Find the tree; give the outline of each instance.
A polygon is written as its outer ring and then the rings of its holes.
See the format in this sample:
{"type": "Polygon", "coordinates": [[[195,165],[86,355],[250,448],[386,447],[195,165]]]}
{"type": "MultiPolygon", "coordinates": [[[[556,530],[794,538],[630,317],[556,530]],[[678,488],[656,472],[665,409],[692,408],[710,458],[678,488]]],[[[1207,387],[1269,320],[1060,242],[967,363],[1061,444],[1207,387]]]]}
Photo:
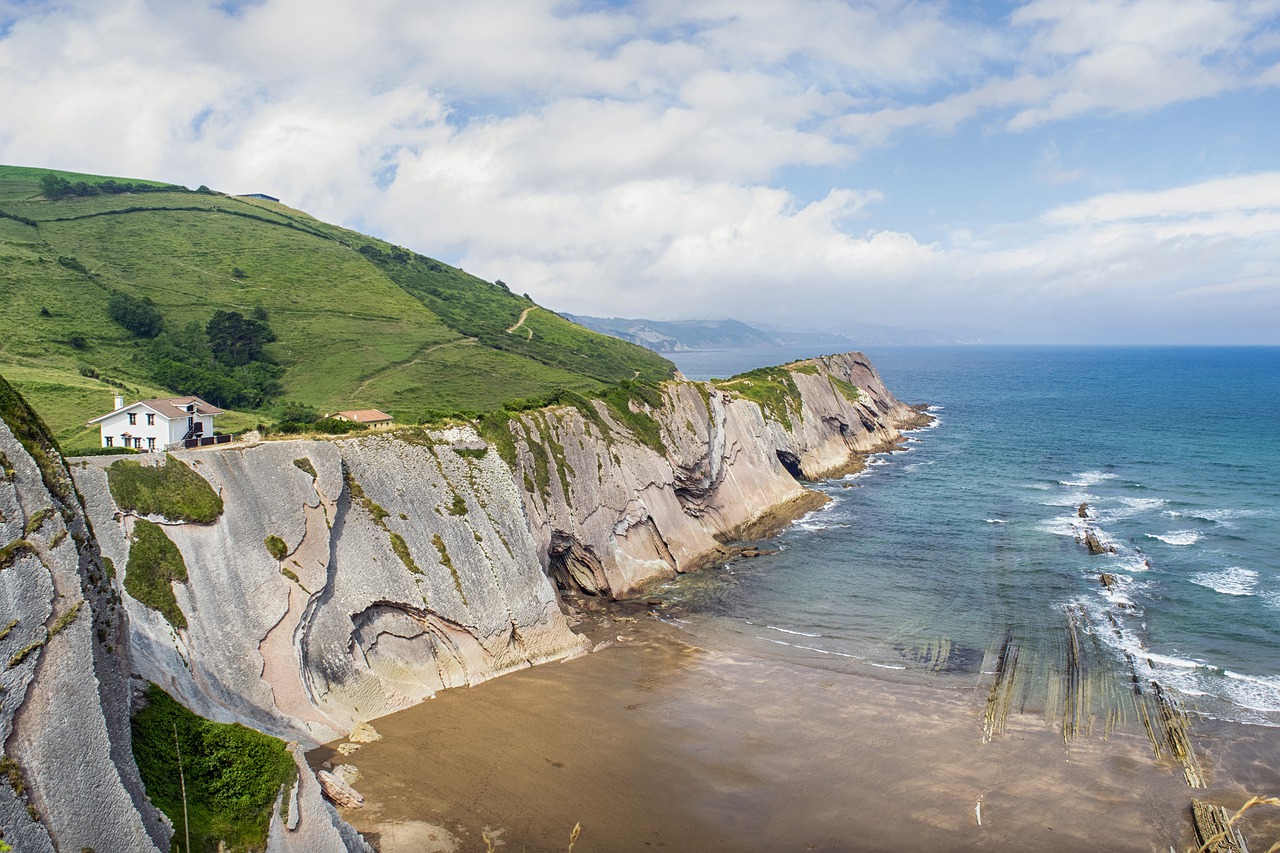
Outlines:
{"type": "Polygon", "coordinates": [[[40,178],[41,193],[49,200],[57,200],[72,194],[73,188],[69,181],[52,173],[46,173],[40,178]]]}
{"type": "Polygon", "coordinates": [[[150,298],[134,299],[122,293],[115,292],[108,299],[108,312],[112,319],[138,337],[155,338],[163,329],[163,317],[150,298]]]}
{"type": "Polygon", "coordinates": [[[262,359],[264,345],[275,340],[275,335],[265,322],[246,318],[238,312],[216,311],[206,326],[206,335],[214,356],[219,362],[231,366],[242,366],[262,359]]]}

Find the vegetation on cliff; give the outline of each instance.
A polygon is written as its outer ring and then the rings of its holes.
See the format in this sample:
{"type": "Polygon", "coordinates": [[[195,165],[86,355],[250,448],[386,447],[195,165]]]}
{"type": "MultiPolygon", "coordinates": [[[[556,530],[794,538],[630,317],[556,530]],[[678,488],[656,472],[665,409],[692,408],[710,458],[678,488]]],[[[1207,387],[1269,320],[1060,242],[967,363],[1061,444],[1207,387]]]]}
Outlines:
{"type": "MultiPolygon", "coordinates": [[[[786,366],[761,368],[740,374],[728,380],[718,380],[714,383],[720,389],[740,396],[757,403],[766,415],[784,424],[789,431],[793,428],[792,417],[800,415],[802,399],[791,370],[786,366]]],[[[805,363],[801,363],[795,370],[807,372],[805,363]]]]}
{"type": "Polygon", "coordinates": [[[186,709],[153,683],[147,687],[146,706],[139,710],[132,721],[132,749],[148,796],[171,820],[175,830],[171,849],[174,853],[223,849],[238,851],[263,850],[277,794],[296,779],[296,764],[282,741],[238,724],[221,724],[203,718],[186,709]]]}
{"type": "Polygon", "coordinates": [[[0,296],[7,308],[0,318],[0,370],[28,397],[66,447],[97,446],[97,431],[85,422],[106,410],[113,393],[140,398],[192,393],[222,394],[253,414],[221,416],[218,425],[224,431],[247,428],[272,417],[265,407],[273,397],[329,411],[369,407],[391,412],[400,423],[414,423],[430,411],[479,413],[498,409],[509,400],[570,391],[591,394],[623,379],[661,380],[673,375],[673,365],[651,351],[584,329],[520,296],[500,282],[486,282],[426,256],[326,223],[280,204],[137,181],[0,165],[0,296]],[[270,331],[247,362],[219,349],[210,337],[210,321],[233,314],[243,321],[270,322],[270,331]],[[44,175],[53,173],[73,189],[46,196],[44,175]]]}
{"type": "Polygon", "coordinates": [[[207,481],[191,468],[171,455],[166,454],[164,463],[157,467],[123,459],[115,462],[106,469],[110,491],[114,501],[121,509],[143,515],[159,515],[170,521],[187,521],[206,524],[214,522],[223,511],[223,501],[207,481]]]}
{"type": "Polygon", "coordinates": [[[160,612],[173,627],[181,629],[187,627],[187,620],[176,600],[172,587],[173,582],[186,582],[188,578],[185,562],[180,551],[160,526],[145,520],[135,520],[124,582],[125,590],[135,599],[150,608],[160,612]]]}

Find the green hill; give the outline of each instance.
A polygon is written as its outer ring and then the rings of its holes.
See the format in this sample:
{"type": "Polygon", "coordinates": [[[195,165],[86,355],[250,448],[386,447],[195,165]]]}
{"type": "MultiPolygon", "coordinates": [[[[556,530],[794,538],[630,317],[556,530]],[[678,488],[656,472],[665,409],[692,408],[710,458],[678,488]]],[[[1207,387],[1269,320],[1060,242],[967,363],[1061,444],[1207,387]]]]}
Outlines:
{"type": "Polygon", "coordinates": [[[431,411],[488,411],[513,398],[537,397],[562,389],[590,393],[627,379],[661,380],[672,376],[674,366],[653,352],[582,328],[520,295],[415,252],[314,219],[282,204],[150,182],[0,165],[0,370],[47,420],[59,441],[70,449],[97,445],[96,430],[85,429],[87,419],[106,412],[117,387],[130,397],[201,393],[200,382],[211,388],[256,387],[260,393],[229,397],[241,412],[219,420],[220,430],[248,426],[266,418],[274,405],[288,400],[326,411],[373,406],[411,423],[431,411]],[[271,329],[259,354],[233,362],[217,347],[197,357],[214,312],[232,312],[271,329]],[[165,330],[156,339],[131,331],[111,314],[147,301],[165,330]]]}

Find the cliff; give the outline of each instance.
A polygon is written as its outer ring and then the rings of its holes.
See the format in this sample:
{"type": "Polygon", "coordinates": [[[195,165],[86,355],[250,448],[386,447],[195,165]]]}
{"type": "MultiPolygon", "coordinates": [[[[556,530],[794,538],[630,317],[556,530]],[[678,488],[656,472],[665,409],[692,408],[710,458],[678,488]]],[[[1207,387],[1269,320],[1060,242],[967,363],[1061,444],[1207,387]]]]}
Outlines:
{"type": "Polygon", "coordinates": [[[131,660],[127,617],[63,461],[35,414],[4,380],[0,379],[0,667],[0,741],[4,744],[0,766],[0,821],[4,841],[24,853],[60,850],[167,850],[171,830],[147,800],[130,751],[129,713],[131,660]]]}
{"type": "MultiPolygon", "coordinates": [[[[569,630],[556,590],[619,598],[733,555],[736,540],[760,535],[825,500],[800,482],[856,469],[865,453],[889,448],[920,416],[890,395],[865,357],[851,353],[758,372],[721,383],[668,382],[514,415],[484,442],[469,425],[436,430],[413,428],[332,441],[295,440],[173,454],[180,468],[221,499],[221,511],[196,523],[162,507],[141,510],[111,491],[119,459],[90,457],[71,466],[83,503],[65,498],[9,569],[0,572],[0,589],[20,622],[1,650],[7,652],[43,638],[45,643],[5,676],[4,712],[8,715],[23,668],[27,700],[2,720],[16,733],[5,745],[29,771],[33,805],[57,822],[58,848],[67,849],[87,809],[69,777],[59,775],[61,742],[47,707],[63,701],[65,723],[86,739],[98,725],[101,760],[84,774],[109,779],[92,794],[119,814],[120,833],[147,842],[110,845],[83,835],[94,849],[143,849],[169,832],[142,796],[128,748],[129,674],[155,683],[198,714],[216,721],[239,722],[306,746],[347,736],[357,724],[417,703],[441,688],[473,684],[514,669],[585,652],[586,642],[569,630]],[[142,590],[140,550],[159,530],[186,568],[160,590],[172,594],[172,608],[142,590]],[[50,638],[80,596],[85,610],[50,638]],[[54,543],[64,519],[79,539],[54,543]],[[109,632],[95,641],[90,623],[109,632]],[[120,575],[109,579],[101,557],[120,575]]],[[[363,845],[319,794],[315,779],[299,758],[300,781],[289,820],[272,818],[269,850],[363,850],[363,845]]],[[[2,505],[8,539],[17,542],[49,490],[35,490],[36,465],[10,440],[5,451],[22,461],[2,505]]],[[[11,794],[0,805],[3,827],[38,828],[11,794]]],[[[173,465],[157,455],[136,457],[144,465],[173,465]]]]}
{"type": "Polygon", "coordinates": [[[855,471],[867,453],[892,447],[902,428],[920,424],[920,415],[890,394],[865,356],[855,353],[802,362],[716,384],[677,382],[664,384],[660,406],[629,400],[629,410],[655,421],[659,439],[639,443],[626,431],[626,416],[599,401],[522,415],[516,429],[518,478],[527,484],[521,497],[538,545],[538,559],[561,588],[593,595],[629,597],[652,585],[729,557],[728,542],[766,535],[782,523],[822,504],[824,497],[799,483],[855,471]]]}

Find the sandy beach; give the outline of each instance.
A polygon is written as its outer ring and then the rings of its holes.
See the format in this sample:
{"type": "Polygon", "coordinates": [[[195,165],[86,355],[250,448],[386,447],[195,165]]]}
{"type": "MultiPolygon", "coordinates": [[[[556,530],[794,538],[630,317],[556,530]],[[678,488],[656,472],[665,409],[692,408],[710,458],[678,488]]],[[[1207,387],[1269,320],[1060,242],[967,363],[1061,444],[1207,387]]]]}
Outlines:
{"type": "MultiPolygon", "coordinates": [[[[362,775],[356,784],[368,804],[343,814],[385,853],[413,850],[484,850],[483,832],[502,850],[566,850],[574,824],[583,825],[575,852],[643,849],[749,851],[788,850],[1183,850],[1193,846],[1187,808],[1193,795],[1176,764],[1156,761],[1141,728],[1064,742],[1059,729],[1038,715],[1011,715],[1006,731],[987,744],[981,741],[981,692],[894,683],[694,648],[678,630],[642,615],[633,623],[605,618],[591,633],[614,644],[586,657],[508,675],[475,688],[449,690],[415,708],[376,721],[383,738],[344,758],[327,746],[311,752],[311,762],[353,763],[362,775]]],[[[1276,790],[1274,730],[1212,727],[1203,758],[1212,775],[1235,778],[1206,792],[1229,805],[1243,800],[1244,784],[1276,790]]]]}

